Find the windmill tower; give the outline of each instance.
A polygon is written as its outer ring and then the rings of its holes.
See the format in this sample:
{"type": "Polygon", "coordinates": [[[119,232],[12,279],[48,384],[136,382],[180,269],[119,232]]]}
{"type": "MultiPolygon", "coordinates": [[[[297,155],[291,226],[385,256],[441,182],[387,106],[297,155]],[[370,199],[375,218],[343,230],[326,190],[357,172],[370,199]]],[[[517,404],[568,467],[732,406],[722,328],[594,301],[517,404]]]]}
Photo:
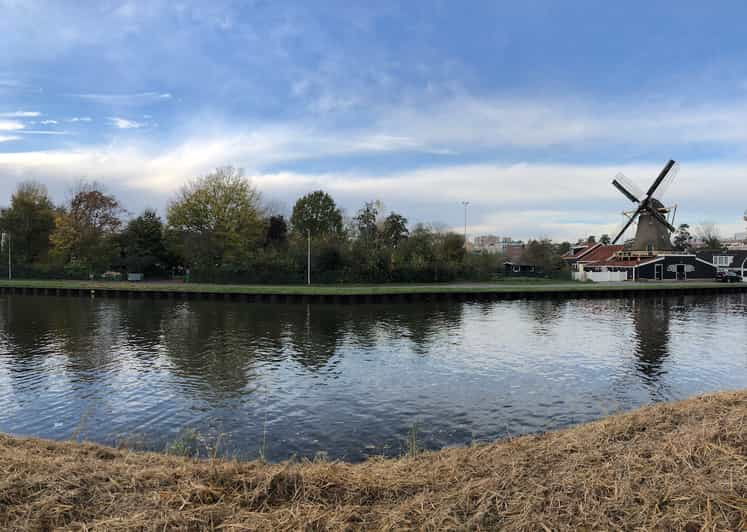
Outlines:
{"type": "Polygon", "coordinates": [[[634,222],[638,222],[635,238],[632,247],[632,251],[652,252],[672,250],[671,233],[676,230],[668,218],[670,212],[675,213],[677,208],[671,209],[662,204],[661,198],[675,176],[679,168],[675,160],[669,160],[646,192],[644,193],[622,174],[618,174],[612,183],[625,197],[638,206],[635,210],[627,213],[628,219],[622,228],[613,240],[612,245],[617,242],[634,222]]]}

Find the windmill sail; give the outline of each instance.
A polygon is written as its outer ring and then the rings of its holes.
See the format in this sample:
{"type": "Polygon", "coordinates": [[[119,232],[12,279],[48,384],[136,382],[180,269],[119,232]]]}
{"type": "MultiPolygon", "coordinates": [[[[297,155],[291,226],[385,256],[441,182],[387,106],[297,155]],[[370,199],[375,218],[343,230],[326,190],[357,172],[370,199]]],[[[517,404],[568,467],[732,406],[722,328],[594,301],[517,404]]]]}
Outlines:
{"type": "Polygon", "coordinates": [[[653,195],[654,198],[661,200],[661,199],[667,191],[677,175],[680,167],[678,163],[675,163],[671,168],[660,185],[656,190],[653,195]]]}
{"type": "Polygon", "coordinates": [[[625,189],[627,193],[623,192],[626,196],[633,195],[639,203],[644,197],[644,191],[626,176],[622,172],[615,175],[615,180],[625,189]]]}

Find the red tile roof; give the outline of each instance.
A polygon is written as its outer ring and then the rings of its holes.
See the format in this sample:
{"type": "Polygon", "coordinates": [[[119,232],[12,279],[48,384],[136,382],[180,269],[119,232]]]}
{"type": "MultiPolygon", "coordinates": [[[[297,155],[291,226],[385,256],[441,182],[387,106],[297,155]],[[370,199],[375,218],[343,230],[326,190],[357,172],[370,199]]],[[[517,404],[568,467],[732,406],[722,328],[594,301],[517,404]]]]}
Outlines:
{"type": "Polygon", "coordinates": [[[594,249],[589,251],[586,255],[581,254],[579,261],[585,264],[592,263],[596,263],[609,260],[618,252],[623,251],[624,247],[623,245],[600,245],[594,249]]]}

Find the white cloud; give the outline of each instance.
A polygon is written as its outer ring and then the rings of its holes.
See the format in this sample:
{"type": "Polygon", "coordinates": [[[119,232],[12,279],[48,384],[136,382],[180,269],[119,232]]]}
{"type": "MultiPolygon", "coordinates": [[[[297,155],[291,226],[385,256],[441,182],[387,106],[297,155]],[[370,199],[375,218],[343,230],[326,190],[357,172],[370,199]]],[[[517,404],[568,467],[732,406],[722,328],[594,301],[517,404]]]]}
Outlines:
{"type": "Polygon", "coordinates": [[[31,135],[69,135],[70,133],[66,131],[52,130],[27,130],[23,129],[20,133],[31,135]]]}
{"type": "Polygon", "coordinates": [[[375,127],[379,131],[395,131],[426,145],[455,148],[462,146],[474,147],[529,147],[586,146],[607,143],[670,145],[693,142],[738,144],[747,141],[747,104],[713,105],[680,105],[675,103],[656,105],[607,105],[596,102],[571,99],[542,100],[487,98],[480,99],[461,95],[446,100],[430,101],[418,105],[398,106],[381,109],[375,127]]]}
{"type": "Polygon", "coordinates": [[[0,135],[0,143],[13,141],[22,139],[18,136],[6,135],[0,135]]]}
{"type": "Polygon", "coordinates": [[[108,119],[112,124],[115,127],[119,129],[136,129],[140,128],[145,127],[144,123],[119,117],[112,117],[108,119]]]}
{"type": "Polygon", "coordinates": [[[23,129],[24,125],[20,122],[13,120],[0,120],[0,131],[15,131],[23,129]]]}
{"type": "Polygon", "coordinates": [[[26,118],[37,117],[41,115],[41,112],[31,111],[16,111],[12,112],[8,112],[0,113],[0,117],[11,118],[26,118]]]}
{"type": "Polygon", "coordinates": [[[85,116],[83,117],[73,117],[68,120],[68,121],[72,123],[81,122],[91,122],[93,118],[85,116]]]}
{"type": "Polygon", "coordinates": [[[58,124],[58,121],[56,120],[43,120],[39,122],[39,123],[43,125],[54,125],[58,124]]]}
{"type": "MultiPolygon", "coordinates": [[[[499,163],[443,165],[394,173],[362,172],[266,172],[261,168],[271,162],[307,156],[311,150],[324,154],[333,148],[358,150],[361,142],[354,139],[345,146],[325,137],[317,143],[314,138],[286,130],[270,130],[260,133],[191,140],[173,148],[157,151],[131,144],[116,144],[72,150],[53,150],[33,152],[0,153],[0,176],[61,180],[67,182],[87,175],[131,191],[133,197],[166,198],[187,180],[206,173],[219,165],[230,164],[246,168],[251,178],[266,197],[292,204],[299,195],[317,188],[326,190],[351,212],[365,201],[378,198],[407,216],[411,222],[439,220],[459,226],[463,213],[460,201],[470,200],[469,215],[470,233],[496,233],[522,238],[546,236],[557,239],[572,239],[589,234],[614,233],[621,223],[620,212],[630,204],[610,185],[611,178],[620,170],[645,187],[660,169],[660,164],[614,165],[499,163]]],[[[679,203],[678,219],[694,223],[707,219],[715,220],[726,234],[738,230],[744,206],[739,199],[747,197],[747,162],[683,162],[680,173],[665,199],[679,203]]],[[[143,206],[131,205],[133,211],[143,206]]]]}
{"type": "Polygon", "coordinates": [[[131,106],[151,104],[163,101],[167,101],[172,99],[172,95],[167,92],[143,92],[139,93],[122,93],[118,94],[110,93],[97,93],[77,94],[79,98],[100,104],[118,106],[131,106]]]}

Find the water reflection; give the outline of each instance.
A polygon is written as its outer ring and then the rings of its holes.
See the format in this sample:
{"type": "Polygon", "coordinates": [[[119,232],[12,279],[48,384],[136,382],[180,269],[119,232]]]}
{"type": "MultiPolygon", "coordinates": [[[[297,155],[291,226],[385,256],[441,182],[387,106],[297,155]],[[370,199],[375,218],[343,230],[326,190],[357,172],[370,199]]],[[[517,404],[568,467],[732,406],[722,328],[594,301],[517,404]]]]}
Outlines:
{"type": "Polygon", "coordinates": [[[646,383],[655,384],[665,372],[664,364],[669,354],[668,348],[669,340],[670,308],[672,302],[662,298],[652,298],[648,299],[639,299],[632,302],[631,314],[635,330],[635,334],[632,340],[633,346],[637,360],[636,368],[646,383]]]}
{"type": "Polygon", "coordinates": [[[251,455],[269,435],[267,455],[276,459],[324,451],[334,458],[361,459],[372,450],[397,453],[412,423],[419,423],[424,446],[433,448],[531,431],[551,429],[600,417],[614,407],[630,408],[653,400],[672,399],[710,390],[747,386],[747,361],[743,355],[747,334],[744,324],[745,295],[729,296],[556,301],[552,300],[500,302],[378,305],[285,305],[13,296],[0,299],[0,405],[0,430],[58,438],[69,437],[86,418],[85,437],[111,444],[115,435],[136,434],[157,449],[186,426],[208,434],[226,433],[226,453],[251,455]]]}

